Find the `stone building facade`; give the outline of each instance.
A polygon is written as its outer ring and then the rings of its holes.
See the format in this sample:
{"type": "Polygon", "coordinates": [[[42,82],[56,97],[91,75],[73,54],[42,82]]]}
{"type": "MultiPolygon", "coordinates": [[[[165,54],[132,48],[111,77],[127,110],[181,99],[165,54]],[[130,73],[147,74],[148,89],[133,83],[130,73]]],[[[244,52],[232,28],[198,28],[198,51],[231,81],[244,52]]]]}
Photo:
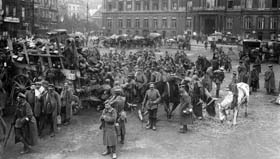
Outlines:
{"type": "Polygon", "coordinates": [[[274,39],[278,36],[280,28],[279,22],[280,18],[280,0],[189,0],[188,6],[186,11],[189,18],[192,24],[192,31],[201,34],[210,34],[216,31],[225,33],[229,32],[235,35],[239,35],[242,37],[247,38],[252,37],[260,39],[274,39]]]}
{"type": "Polygon", "coordinates": [[[179,35],[184,33],[186,24],[186,5],[187,0],[103,0],[102,22],[103,30],[107,35],[116,34],[140,35],[145,36],[152,32],[156,32],[161,34],[165,37],[171,37],[179,35]]]}

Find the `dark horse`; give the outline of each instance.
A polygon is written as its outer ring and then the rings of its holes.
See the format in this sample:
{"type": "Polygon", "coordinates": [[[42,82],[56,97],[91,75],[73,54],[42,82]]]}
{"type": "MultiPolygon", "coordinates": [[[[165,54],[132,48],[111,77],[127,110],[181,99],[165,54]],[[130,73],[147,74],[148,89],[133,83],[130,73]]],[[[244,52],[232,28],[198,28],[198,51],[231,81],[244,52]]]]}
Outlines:
{"type": "Polygon", "coordinates": [[[165,110],[167,114],[167,118],[170,119],[174,110],[175,110],[180,102],[180,97],[178,83],[179,85],[180,80],[179,80],[175,77],[172,78],[166,82],[159,82],[155,83],[155,86],[159,91],[161,95],[161,104],[163,104],[165,108],[165,110]]]}

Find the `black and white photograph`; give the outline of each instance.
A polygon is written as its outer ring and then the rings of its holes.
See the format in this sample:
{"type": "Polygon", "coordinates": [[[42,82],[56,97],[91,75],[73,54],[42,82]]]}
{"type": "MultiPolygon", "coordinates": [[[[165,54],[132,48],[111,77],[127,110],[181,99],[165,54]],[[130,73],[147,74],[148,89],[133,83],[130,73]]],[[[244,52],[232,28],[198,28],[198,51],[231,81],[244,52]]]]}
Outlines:
{"type": "Polygon", "coordinates": [[[280,159],[280,0],[0,0],[0,159],[280,159]]]}

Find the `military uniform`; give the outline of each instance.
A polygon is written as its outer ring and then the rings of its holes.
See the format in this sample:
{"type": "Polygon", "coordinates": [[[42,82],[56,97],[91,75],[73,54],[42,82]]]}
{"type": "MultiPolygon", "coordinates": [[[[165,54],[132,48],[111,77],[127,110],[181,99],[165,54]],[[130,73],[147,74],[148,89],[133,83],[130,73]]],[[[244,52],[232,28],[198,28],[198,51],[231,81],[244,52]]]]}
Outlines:
{"type": "Polygon", "coordinates": [[[192,110],[191,99],[187,92],[183,89],[185,88],[181,88],[180,91],[181,96],[180,99],[180,103],[178,107],[179,107],[179,118],[180,116],[179,122],[181,127],[180,128],[180,132],[184,133],[187,129],[187,125],[189,124],[193,124],[193,115],[192,110]]]}
{"type": "Polygon", "coordinates": [[[157,115],[158,103],[160,99],[160,94],[158,90],[154,88],[155,89],[151,89],[147,90],[146,94],[145,95],[143,103],[144,107],[146,107],[148,109],[149,115],[149,125],[147,125],[147,128],[151,128],[155,130],[156,129],[155,125],[156,126],[157,115]]]}
{"type": "Polygon", "coordinates": [[[54,132],[55,134],[57,131],[57,115],[60,115],[61,109],[61,98],[59,94],[55,91],[53,89],[53,92],[50,92],[50,91],[45,94],[43,98],[43,103],[42,112],[44,115],[44,121],[41,128],[43,131],[45,124],[49,122],[51,126],[51,136],[54,136],[54,132]]]}
{"type": "Polygon", "coordinates": [[[192,99],[192,103],[194,111],[195,116],[199,118],[202,118],[203,114],[202,113],[202,105],[203,103],[201,102],[201,98],[203,94],[203,87],[200,81],[198,80],[200,79],[196,79],[193,84],[192,99]]]}
{"type": "Polygon", "coordinates": [[[103,143],[106,147],[107,145],[107,151],[103,153],[103,155],[107,155],[111,153],[116,153],[117,137],[116,128],[115,130],[115,125],[117,117],[117,112],[114,108],[110,107],[111,108],[105,108],[102,113],[100,120],[101,120],[102,124],[101,128],[103,129],[103,143]]]}
{"type": "Polygon", "coordinates": [[[111,102],[111,106],[117,111],[117,118],[116,123],[118,123],[118,127],[120,128],[116,130],[118,130],[118,135],[122,136],[121,137],[121,141],[122,145],[124,142],[126,131],[125,125],[126,119],[124,110],[125,102],[125,97],[123,97],[119,95],[117,95],[117,97],[111,102]]]}
{"type": "Polygon", "coordinates": [[[254,67],[252,71],[251,72],[251,79],[250,77],[251,81],[250,86],[251,86],[253,91],[257,91],[257,90],[259,87],[259,72],[256,67],[256,65],[254,65],[254,67]]]}
{"type": "Polygon", "coordinates": [[[36,120],[33,114],[31,107],[27,102],[25,99],[25,95],[24,95],[20,93],[18,98],[24,98],[24,100],[19,102],[16,109],[15,116],[13,123],[15,128],[15,143],[17,143],[22,142],[24,145],[24,153],[28,151],[30,147],[36,145],[38,142],[38,134],[36,120]]]}
{"type": "Polygon", "coordinates": [[[219,98],[219,93],[221,85],[225,77],[223,70],[219,69],[219,70],[214,71],[214,81],[216,85],[216,97],[219,98]]]}
{"type": "Polygon", "coordinates": [[[265,87],[267,91],[268,94],[274,93],[275,87],[276,89],[275,84],[275,77],[274,73],[272,69],[272,65],[268,66],[270,67],[269,70],[268,69],[265,73],[265,87]]]}

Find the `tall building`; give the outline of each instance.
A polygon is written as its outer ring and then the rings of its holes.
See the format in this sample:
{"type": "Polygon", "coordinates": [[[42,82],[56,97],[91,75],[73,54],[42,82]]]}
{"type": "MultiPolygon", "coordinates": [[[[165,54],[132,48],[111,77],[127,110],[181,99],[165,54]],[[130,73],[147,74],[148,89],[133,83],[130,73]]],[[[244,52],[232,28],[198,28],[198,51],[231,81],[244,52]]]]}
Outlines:
{"type": "Polygon", "coordinates": [[[186,10],[187,0],[103,0],[102,24],[104,29],[105,33],[110,34],[121,34],[126,33],[132,35],[141,35],[145,36],[151,32],[156,32],[160,33],[165,37],[171,37],[175,36],[179,34],[183,34],[185,30],[186,14],[186,10]]]}
{"type": "Polygon", "coordinates": [[[8,36],[15,37],[24,36],[30,34],[32,29],[31,27],[32,25],[32,1],[30,0],[21,1],[17,0],[1,0],[0,5],[1,6],[0,11],[0,35],[3,36],[8,36]]]}
{"type": "Polygon", "coordinates": [[[58,15],[58,0],[43,0],[45,1],[39,0],[31,0],[34,1],[34,33],[39,34],[43,34],[53,29],[55,29],[59,18],[58,15]]]}
{"type": "Polygon", "coordinates": [[[216,31],[223,32],[229,32],[236,35],[239,35],[245,38],[252,37],[260,39],[275,39],[278,34],[280,34],[280,27],[279,23],[280,15],[280,0],[193,0],[189,3],[190,5],[186,11],[191,23],[192,27],[192,31],[201,34],[210,34],[216,31]]]}
{"type": "Polygon", "coordinates": [[[67,0],[65,4],[66,4],[67,9],[67,13],[68,17],[72,17],[78,19],[86,19],[87,12],[86,3],[83,2],[85,1],[79,0],[67,0]]]}

